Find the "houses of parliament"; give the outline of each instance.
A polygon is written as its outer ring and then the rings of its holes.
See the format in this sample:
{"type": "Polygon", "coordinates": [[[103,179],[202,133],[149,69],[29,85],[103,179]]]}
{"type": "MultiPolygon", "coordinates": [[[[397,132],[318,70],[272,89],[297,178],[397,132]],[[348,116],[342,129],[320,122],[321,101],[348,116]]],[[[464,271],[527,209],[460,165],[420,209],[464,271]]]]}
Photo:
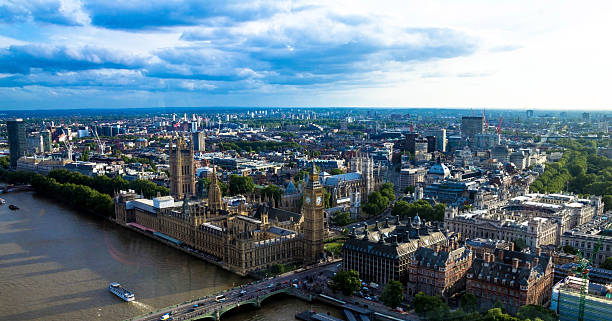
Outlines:
{"type": "Polygon", "coordinates": [[[121,191],[114,196],[116,223],[150,232],[185,245],[215,258],[227,269],[240,275],[268,268],[274,264],[299,263],[308,264],[318,262],[323,256],[323,239],[325,234],[323,189],[319,182],[317,170],[313,167],[303,191],[303,206],[300,214],[271,207],[267,203],[249,204],[242,202],[235,204],[223,199],[216,172],[212,176],[206,199],[197,199],[195,189],[195,168],[192,143],[178,137],[169,147],[171,196],[158,196],[152,199],[146,199],[138,195],[133,191],[121,191]]]}

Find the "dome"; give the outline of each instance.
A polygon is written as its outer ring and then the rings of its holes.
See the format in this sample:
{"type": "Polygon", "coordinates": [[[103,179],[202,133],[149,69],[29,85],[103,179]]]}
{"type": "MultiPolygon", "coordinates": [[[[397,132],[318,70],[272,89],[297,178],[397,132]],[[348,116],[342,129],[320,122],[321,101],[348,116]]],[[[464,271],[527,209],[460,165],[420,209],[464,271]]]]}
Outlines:
{"type": "Polygon", "coordinates": [[[436,164],[435,164],[429,169],[428,174],[433,175],[437,175],[445,177],[450,176],[450,171],[448,167],[444,164],[438,163],[436,164]]]}
{"type": "Polygon", "coordinates": [[[418,212],[413,219],[413,225],[418,226],[420,226],[421,222],[421,220],[418,214],[418,212]]]}

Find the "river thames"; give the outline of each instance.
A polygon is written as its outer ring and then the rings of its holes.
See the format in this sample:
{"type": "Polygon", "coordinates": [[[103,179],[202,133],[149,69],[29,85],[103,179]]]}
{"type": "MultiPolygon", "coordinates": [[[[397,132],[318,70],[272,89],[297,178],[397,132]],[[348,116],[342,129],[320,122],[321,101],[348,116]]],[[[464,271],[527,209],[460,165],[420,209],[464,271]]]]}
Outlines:
{"type": "MultiPolygon", "coordinates": [[[[103,220],[78,213],[30,193],[2,194],[7,204],[0,207],[0,320],[122,320],[246,283],[251,280],[233,274],[156,241],[103,220]],[[135,294],[136,302],[126,303],[108,291],[109,282],[119,282],[135,294]],[[16,211],[9,211],[8,204],[14,204],[21,208],[16,211]]],[[[221,318],[228,321],[249,320],[294,320],[295,313],[310,309],[338,316],[339,311],[332,307],[304,302],[291,298],[281,298],[265,304],[260,310],[246,311],[221,318]]]]}

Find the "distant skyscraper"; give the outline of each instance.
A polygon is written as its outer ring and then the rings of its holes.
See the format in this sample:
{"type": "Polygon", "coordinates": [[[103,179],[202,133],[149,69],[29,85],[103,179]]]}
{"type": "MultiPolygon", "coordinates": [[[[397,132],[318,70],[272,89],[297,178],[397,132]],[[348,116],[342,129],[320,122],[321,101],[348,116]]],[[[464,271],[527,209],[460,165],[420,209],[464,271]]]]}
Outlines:
{"type": "Polygon", "coordinates": [[[198,151],[203,152],[205,151],[205,133],[203,132],[196,132],[192,133],[192,138],[194,149],[194,151],[198,151]]]}
{"type": "Polygon", "coordinates": [[[528,118],[532,118],[534,115],[534,111],[532,110],[528,110],[527,109],[526,114],[528,118]]]}
{"type": "Polygon", "coordinates": [[[15,168],[17,164],[17,160],[22,156],[25,156],[27,152],[27,141],[25,128],[25,124],[22,119],[19,118],[14,120],[9,120],[6,122],[7,126],[8,138],[10,157],[10,163],[12,168],[15,168]]]}
{"type": "Polygon", "coordinates": [[[475,116],[470,117],[464,116],[462,119],[462,127],[461,125],[462,138],[466,139],[466,138],[473,142],[476,134],[480,134],[484,133],[484,117],[480,116],[474,117],[475,116]]]}
{"type": "Polygon", "coordinates": [[[584,112],[582,115],[583,120],[587,120],[587,122],[590,118],[590,114],[588,112],[584,112]]]}
{"type": "Polygon", "coordinates": [[[45,129],[46,130],[41,131],[41,135],[43,140],[44,150],[44,152],[50,152],[51,150],[51,133],[49,130],[45,129]]]}

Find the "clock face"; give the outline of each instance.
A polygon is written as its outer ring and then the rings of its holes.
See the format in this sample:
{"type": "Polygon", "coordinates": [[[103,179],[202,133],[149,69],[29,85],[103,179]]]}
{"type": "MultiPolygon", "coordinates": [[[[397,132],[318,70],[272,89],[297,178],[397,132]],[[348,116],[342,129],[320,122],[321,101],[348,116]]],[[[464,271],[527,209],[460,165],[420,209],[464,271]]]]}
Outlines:
{"type": "Polygon", "coordinates": [[[306,196],[305,200],[306,204],[310,204],[310,202],[311,200],[309,196],[306,196]]]}
{"type": "Polygon", "coordinates": [[[317,196],[316,201],[316,205],[321,205],[322,201],[322,200],[321,196],[317,196]]]}

